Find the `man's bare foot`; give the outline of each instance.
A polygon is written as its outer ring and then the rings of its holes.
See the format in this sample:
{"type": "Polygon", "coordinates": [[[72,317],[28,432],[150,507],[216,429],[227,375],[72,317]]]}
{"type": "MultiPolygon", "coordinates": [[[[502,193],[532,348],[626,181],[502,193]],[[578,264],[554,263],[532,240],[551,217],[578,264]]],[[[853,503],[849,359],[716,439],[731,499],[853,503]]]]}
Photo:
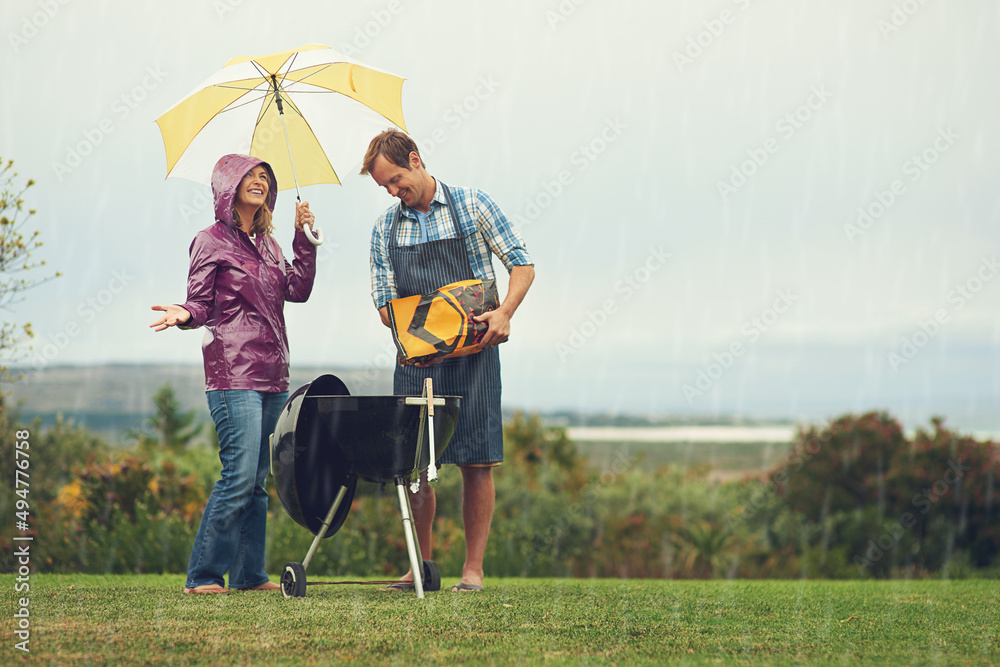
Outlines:
{"type": "Polygon", "coordinates": [[[483,586],[480,584],[472,584],[462,581],[451,588],[452,592],[477,592],[483,590],[483,586]]]}
{"type": "Polygon", "coordinates": [[[483,573],[481,569],[468,568],[464,569],[459,584],[455,586],[460,590],[482,590],[483,586],[483,573]]]}
{"type": "Polygon", "coordinates": [[[399,581],[388,585],[380,590],[385,591],[399,591],[404,592],[415,591],[415,584],[411,581],[399,581]]]}
{"type": "Polygon", "coordinates": [[[463,568],[463,572],[462,577],[459,583],[452,587],[452,592],[474,592],[483,590],[483,573],[481,569],[473,568],[463,568]]]}
{"type": "Polygon", "coordinates": [[[203,585],[192,588],[184,588],[184,594],[226,594],[231,592],[227,589],[217,584],[211,584],[207,585],[203,585]]]}
{"type": "Polygon", "coordinates": [[[412,573],[408,572],[398,581],[389,585],[379,590],[386,591],[415,591],[415,585],[412,578],[412,573]]]}

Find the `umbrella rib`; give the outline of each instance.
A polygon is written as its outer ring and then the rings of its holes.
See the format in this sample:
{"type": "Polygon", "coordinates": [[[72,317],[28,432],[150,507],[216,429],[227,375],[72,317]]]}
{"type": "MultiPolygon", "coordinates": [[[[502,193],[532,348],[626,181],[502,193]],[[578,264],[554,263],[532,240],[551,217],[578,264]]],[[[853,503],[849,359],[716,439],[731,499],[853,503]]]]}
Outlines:
{"type": "Polygon", "coordinates": [[[288,103],[293,111],[301,118],[305,121],[305,118],[301,111],[297,108],[297,104],[296,106],[289,98],[288,103]]]}
{"type": "Polygon", "coordinates": [[[322,90],[290,90],[290,86],[283,86],[281,91],[288,92],[294,92],[296,96],[300,95],[313,94],[338,94],[343,95],[343,93],[336,91],[324,89],[322,90]]]}
{"type": "Polygon", "coordinates": [[[267,82],[269,87],[267,92],[263,94],[265,99],[271,96],[271,100],[267,102],[263,109],[259,113],[257,123],[255,123],[254,134],[256,134],[256,128],[266,113],[273,101],[274,97],[271,87],[271,80],[267,72],[254,60],[250,60],[251,64],[255,67],[265,82],[267,82]]]}
{"type": "MultiPolygon", "coordinates": [[[[302,79],[293,80],[287,85],[282,86],[282,90],[288,90],[294,85],[305,82],[307,79],[324,71],[336,63],[320,63],[321,66],[313,72],[301,78],[302,79]]],[[[290,72],[295,60],[299,54],[297,52],[289,62],[289,65],[282,77],[282,82],[287,81],[287,76],[290,72]]],[[[307,92],[334,92],[336,91],[325,90],[323,91],[293,91],[299,94],[307,92]]],[[[337,61],[341,62],[345,61],[337,61]]]]}
{"type": "Polygon", "coordinates": [[[259,86],[248,87],[238,86],[223,84],[214,84],[212,87],[231,89],[240,90],[250,91],[257,90],[259,86]]]}
{"type": "MultiPolygon", "coordinates": [[[[296,51],[288,61],[285,61],[289,64],[285,72],[285,76],[289,72],[290,72],[293,65],[299,54],[300,53],[296,51]]],[[[280,73],[280,66],[279,71],[280,73]]]]}
{"type": "Polygon", "coordinates": [[[261,100],[265,98],[268,95],[265,93],[259,97],[248,100],[240,104],[235,105],[231,105],[219,112],[220,114],[234,110],[250,104],[258,103],[261,100]]]}
{"type": "MultiPolygon", "coordinates": [[[[288,99],[288,104],[302,120],[311,135],[316,138],[315,132],[312,128],[309,122],[291,99],[288,99]]],[[[337,181],[339,182],[340,178],[336,171],[333,167],[325,153],[321,147],[321,152],[326,161],[326,162],[337,181]]]]}
{"type": "Polygon", "coordinates": [[[255,67],[261,76],[265,81],[269,81],[270,77],[268,72],[262,68],[260,66],[256,61],[250,60],[251,64],[255,67]]]}
{"type": "MultiPolygon", "coordinates": [[[[292,70],[293,65],[299,54],[299,52],[295,52],[291,58],[287,61],[288,65],[282,77],[282,81],[284,82],[287,76],[292,70]]],[[[293,85],[300,82],[306,78],[324,69],[330,65],[325,65],[324,67],[301,79],[293,82],[287,86],[282,86],[283,90],[288,90],[293,85]]]]}
{"type": "MultiPolygon", "coordinates": [[[[324,64],[322,67],[300,79],[292,81],[289,85],[282,87],[286,90],[288,90],[293,86],[305,82],[309,78],[319,73],[333,65],[331,64],[324,64]]],[[[293,91],[299,94],[307,92],[336,92],[334,91],[293,91]]]]}
{"type": "Polygon", "coordinates": [[[272,89],[271,86],[272,79],[267,72],[260,67],[255,61],[251,60],[251,62],[261,75],[268,83],[269,89],[265,96],[270,96],[271,100],[267,102],[265,106],[261,111],[258,117],[258,121],[263,118],[264,115],[275,99],[277,94],[280,94],[280,92],[272,89]]]}

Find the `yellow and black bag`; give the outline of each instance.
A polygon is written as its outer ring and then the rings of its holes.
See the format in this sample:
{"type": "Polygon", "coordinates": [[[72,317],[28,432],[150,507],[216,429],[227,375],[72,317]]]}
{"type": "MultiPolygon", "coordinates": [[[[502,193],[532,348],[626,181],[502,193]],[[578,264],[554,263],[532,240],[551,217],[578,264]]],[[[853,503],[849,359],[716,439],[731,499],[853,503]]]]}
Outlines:
{"type": "Polygon", "coordinates": [[[465,280],[446,285],[431,293],[389,300],[388,310],[394,341],[402,364],[407,365],[440,357],[454,357],[477,353],[482,350],[479,344],[488,327],[486,323],[476,322],[471,318],[499,308],[499,297],[495,281],[465,280]]]}

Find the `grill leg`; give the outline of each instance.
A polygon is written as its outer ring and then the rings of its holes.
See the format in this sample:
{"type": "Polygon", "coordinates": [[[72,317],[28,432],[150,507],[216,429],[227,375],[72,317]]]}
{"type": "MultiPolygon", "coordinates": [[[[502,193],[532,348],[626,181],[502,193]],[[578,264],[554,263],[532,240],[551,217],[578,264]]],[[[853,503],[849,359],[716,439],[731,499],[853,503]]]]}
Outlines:
{"type": "MultiPolygon", "coordinates": [[[[415,547],[416,557],[422,567],[423,560],[422,553],[418,537],[416,531],[415,523],[412,519],[413,515],[411,502],[410,498],[410,494],[405,494],[408,513],[411,518],[411,522],[413,525],[413,530],[415,547]]],[[[420,572],[424,572],[422,568],[420,572]]]]}
{"type": "Polygon", "coordinates": [[[397,476],[394,481],[399,499],[402,522],[416,593],[418,598],[424,598],[423,581],[423,565],[418,555],[419,545],[416,535],[405,483],[402,477],[397,476]]]}
{"type": "Polygon", "coordinates": [[[308,570],[308,566],[327,530],[332,522],[335,515],[347,492],[348,486],[341,486],[336,497],[327,514],[320,531],[315,537],[302,564],[304,570],[308,570]]]}

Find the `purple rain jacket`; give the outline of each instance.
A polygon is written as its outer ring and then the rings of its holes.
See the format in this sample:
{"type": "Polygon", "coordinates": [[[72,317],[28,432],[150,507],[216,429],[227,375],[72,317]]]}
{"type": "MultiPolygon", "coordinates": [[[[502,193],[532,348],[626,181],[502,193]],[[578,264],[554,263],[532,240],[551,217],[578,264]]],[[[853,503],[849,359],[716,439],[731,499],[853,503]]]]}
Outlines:
{"type": "Polygon", "coordinates": [[[316,250],[302,231],[296,230],[293,241],[294,263],[286,262],[278,244],[271,236],[258,235],[254,241],[234,223],[232,213],[236,190],[244,175],[259,164],[265,165],[270,181],[266,205],[273,213],[277,195],[277,183],[270,165],[257,158],[241,155],[225,155],[215,166],[212,177],[216,222],[196,235],[190,247],[190,262],[186,303],[180,304],[191,313],[191,318],[178,328],[191,329],[204,326],[206,331],[202,345],[207,391],[234,389],[280,392],[288,389],[288,345],[283,311],[284,301],[305,302],[310,295],[315,276],[316,250]]]}

